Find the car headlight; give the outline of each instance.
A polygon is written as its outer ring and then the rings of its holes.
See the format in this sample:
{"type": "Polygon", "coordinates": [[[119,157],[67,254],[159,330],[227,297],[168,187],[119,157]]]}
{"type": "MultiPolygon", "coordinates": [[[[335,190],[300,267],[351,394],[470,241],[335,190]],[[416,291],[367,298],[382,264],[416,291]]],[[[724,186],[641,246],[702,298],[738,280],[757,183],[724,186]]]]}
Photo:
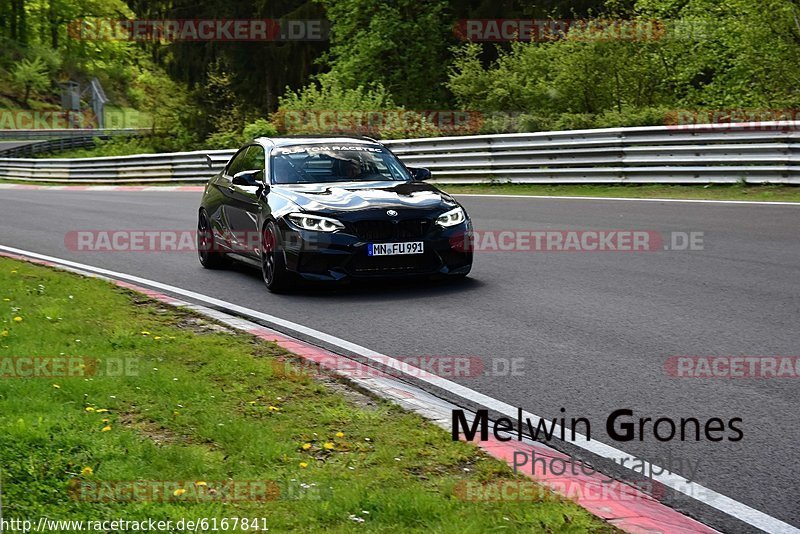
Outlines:
{"type": "Polygon", "coordinates": [[[462,207],[458,207],[439,216],[436,220],[436,224],[443,227],[450,227],[455,226],[462,223],[466,220],[466,215],[462,207]]]}
{"type": "Polygon", "coordinates": [[[314,215],[299,213],[292,213],[287,216],[289,221],[301,229],[326,232],[333,232],[344,228],[344,225],[340,221],[330,218],[314,215]]]}

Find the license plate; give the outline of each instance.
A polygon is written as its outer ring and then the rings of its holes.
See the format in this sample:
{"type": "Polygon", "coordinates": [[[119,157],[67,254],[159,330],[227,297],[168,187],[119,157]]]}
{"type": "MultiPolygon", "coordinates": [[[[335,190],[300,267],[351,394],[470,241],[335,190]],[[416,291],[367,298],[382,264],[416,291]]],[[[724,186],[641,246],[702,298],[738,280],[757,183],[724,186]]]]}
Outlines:
{"type": "Polygon", "coordinates": [[[424,253],[424,246],[423,242],[405,242],[401,243],[382,243],[368,244],[368,256],[402,255],[413,254],[420,254],[424,253]]]}

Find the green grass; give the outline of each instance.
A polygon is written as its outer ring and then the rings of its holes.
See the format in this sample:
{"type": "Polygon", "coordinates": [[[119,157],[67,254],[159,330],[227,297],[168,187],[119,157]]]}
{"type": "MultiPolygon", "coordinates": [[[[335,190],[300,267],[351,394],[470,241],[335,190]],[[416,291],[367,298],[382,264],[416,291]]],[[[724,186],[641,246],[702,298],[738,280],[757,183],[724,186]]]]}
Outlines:
{"type": "Polygon", "coordinates": [[[478,184],[476,185],[442,185],[441,188],[453,194],[493,194],[516,195],[565,196],[587,196],[633,198],[664,198],[687,199],[768,201],[781,201],[800,202],[800,187],[784,185],[751,185],[741,184],[729,185],[725,184],[704,186],[698,185],[629,184],[621,185],[609,184],[574,185],[556,184],[478,184]]]}
{"type": "Polygon", "coordinates": [[[515,477],[506,465],[486,456],[471,444],[450,441],[449,434],[416,415],[351,390],[330,377],[275,372],[294,360],[277,346],[243,334],[237,335],[204,320],[104,282],[0,257],[0,459],[4,518],[102,519],[265,518],[270,531],[387,532],[611,532],[615,529],[571,502],[548,494],[526,502],[470,502],[457,497],[460,483],[511,480],[515,477]],[[280,497],[270,502],[198,500],[190,493],[149,502],[92,502],[71,498],[70,488],[91,481],[158,481],[200,481],[272,481],[280,490],[280,497]],[[70,356],[97,359],[87,367],[100,371],[92,376],[15,378],[2,377],[11,356],[70,356]],[[122,377],[109,366],[124,361],[133,366],[122,377]],[[351,515],[365,519],[357,524],[351,515]]]}

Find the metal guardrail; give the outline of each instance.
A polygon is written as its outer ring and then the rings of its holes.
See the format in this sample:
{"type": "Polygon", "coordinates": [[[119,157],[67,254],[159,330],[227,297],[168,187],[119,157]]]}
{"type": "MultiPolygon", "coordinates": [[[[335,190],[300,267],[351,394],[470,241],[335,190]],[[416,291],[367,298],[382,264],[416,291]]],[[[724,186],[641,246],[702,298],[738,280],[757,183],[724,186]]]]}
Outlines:
{"type": "MultiPolygon", "coordinates": [[[[408,166],[428,167],[433,172],[435,183],[685,183],[765,183],[800,184],[800,132],[794,122],[710,125],[686,127],[645,127],[395,140],[385,142],[408,166]]],[[[218,172],[233,154],[234,150],[192,152],[83,159],[0,159],[0,178],[28,181],[117,183],[134,182],[201,182],[218,172]]]]}
{"type": "Polygon", "coordinates": [[[102,130],[96,129],[92,130],[86,129],[65,129],[63,130],[0,130],[0,139],[14,139],[18,141],[20,137],[28,136],[27,139],[47,139],[42,141],[20,144],[11,148],[0,149],[0,158],[19,157],[24,157],[76,148],[93,147],[95,138],[108,139],[112,137],[142,135],[150,130],[128,129],[110,129],[102,130]]]}
{"type": "Polygon", "coordinates": [[[151,129],[136,129],[132,128],[118,129],[91,129],[74,128],[70,129],[0,129],[0,139],[17,140],[40,139],[53,139],[79,137],[108,137],[122,135],[135,135],[149,133],[151,129]]]}
{"type": "Polygon", "coordinates": [[[65,183],[85,182],[102,183],[157,182],[198,182],[205,181],[223,168],[236,150],[219,150],[176,153],[89,158],[61,159],[0,158],[0,178],[22,181],[65,183]]]}
{"type": "Polygon", "coordinates": [[[31,156],[42,153],[47,153],[76,148],[84,148],[94,146],[94,137],[80,137],[74,136],[68,138],[52,139],[44,141],[32,142],[17,145],[11,148],[0,149],[0,157],[18,157],[31,156]]]}
{"type": "Polygon", "coordinates": [[[386,143],[407,165],[430,168],[439,183],[476,183],[489,181],[523,183],[781,183],[800,184],[800,130],[795,122],[773,122],[670,127],[671,126],[585,130],[392,141],[386,143]]]}

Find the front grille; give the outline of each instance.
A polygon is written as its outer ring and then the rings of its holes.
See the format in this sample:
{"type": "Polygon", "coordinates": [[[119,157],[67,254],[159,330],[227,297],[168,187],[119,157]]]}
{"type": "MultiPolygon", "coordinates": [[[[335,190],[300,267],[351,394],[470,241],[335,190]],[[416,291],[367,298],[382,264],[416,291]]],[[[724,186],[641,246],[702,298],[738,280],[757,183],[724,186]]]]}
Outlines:
{"type": "Polygon", "coordinates": [[[354,228],[357,236],[362,240],[371,242],[390,241],[396,239],[420,239],[426,235],[430,228],[431,221],[427,219],[406,219],[397,221],[389,220],[365,220],[354,222],[354,228]]]}
{"type": "Polygon", "coordinates": [[[369,275],[370,274],[402,274],[425,273],[433,272],[441,265],[435,254],[431,252],[426,252],[422,254],[382,256],[355,255],[349,263],[348,270],[355,274],[369,275]]]}
{"type": "Polygon", "coordinates": [[[426,219],[409,219],[407,220],[402,220],[397,223],[397,237],[401,239],[414,239],[421,238],[426,235],[430,227],[430,221],[426,219]]]}
{"type": "Polygon", "coordinates": [[[394,235],[396,225],[390,221],[386,220],[364,220],[354,223],[356,234],[360,239],[367,241],[381,241],[391,239],[394,235]]]}

